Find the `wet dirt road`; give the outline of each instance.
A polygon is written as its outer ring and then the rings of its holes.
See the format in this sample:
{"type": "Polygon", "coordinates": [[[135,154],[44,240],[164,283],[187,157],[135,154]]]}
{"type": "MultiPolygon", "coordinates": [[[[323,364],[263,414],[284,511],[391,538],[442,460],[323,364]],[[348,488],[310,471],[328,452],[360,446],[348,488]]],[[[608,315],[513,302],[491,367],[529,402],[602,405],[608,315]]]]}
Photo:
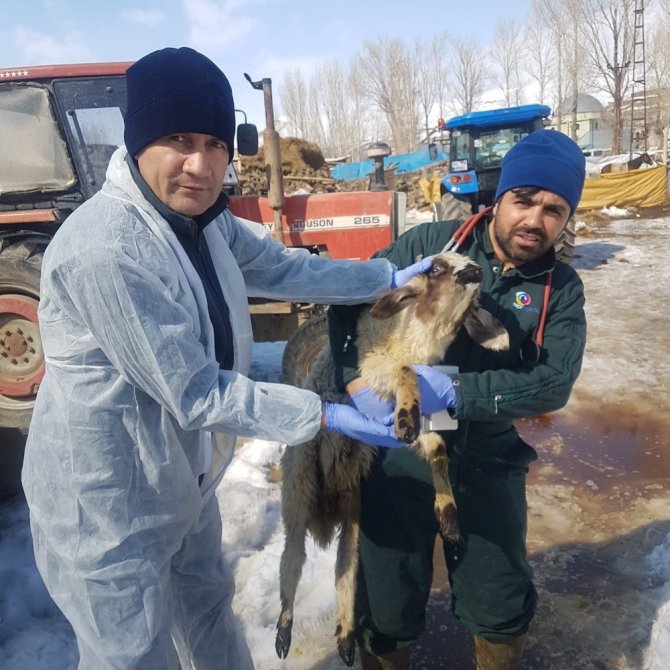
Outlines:
{"type": "MultiPolygon", "coordinates": [[[[528,549],[541,602],[530,633],[523,668],[535,670],[642,670],[656,611],[668,597],[669,567],[659,569],[649,557],[657,546],[670,543],[670,319],[670,219],[665,211],[660,218],[615,221],[591,227],[580,239],[574,264],[585,284],[589,334],[583,370],[567,408],[555,414],[519,422],[520,433],[538,450],[539,460],[532,465],[528,480],[529,518],[528,549]]],[[[469,639],[450,614],[447,579],[440,553],[436,551],[434,590],[429,609],[426,634],[413,651],[413,667],[417,670],[440,668],[459,670],[472,667],[469,639]]]]}

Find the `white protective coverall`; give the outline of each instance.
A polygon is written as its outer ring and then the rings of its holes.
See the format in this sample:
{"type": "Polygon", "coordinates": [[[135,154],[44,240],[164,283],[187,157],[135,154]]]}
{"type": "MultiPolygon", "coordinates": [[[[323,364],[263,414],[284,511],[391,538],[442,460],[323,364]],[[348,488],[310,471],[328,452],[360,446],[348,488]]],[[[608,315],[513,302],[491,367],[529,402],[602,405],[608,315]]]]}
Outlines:
{"type": "Polygon", "coordinates": [[[215,358],[214,336],[202,283],[166,221],[142,195],[130,173],[122,146],[112,157],[103,189],[68,218],[45,252],[39,314],[47,372],[38,395],[25,454],[23,483],[29,506],[37,565],[52,596],[74,627],[80,652],[80,669],[163,670],[178,668],[245,670],[254,666],[230,604],[235,590],[231,570],[221,555],[221,521],[214,491],[232,455],[236,434],[295,444],[312,438],[320,426],[321,404],[316,394],[280,384],[253,382],[247,378],[253,340],[246,296],[337,303],[372,301],[390,287],[392,266],[382,258],[365,263],[328,261],[307,253],[286,250],[258,224],[242,221],[226,210],[203,230],[230,313],[235,351],[234,371],[221,370],[215,358]],[[212,452],[211,430],[218,433],[212,452]]]}

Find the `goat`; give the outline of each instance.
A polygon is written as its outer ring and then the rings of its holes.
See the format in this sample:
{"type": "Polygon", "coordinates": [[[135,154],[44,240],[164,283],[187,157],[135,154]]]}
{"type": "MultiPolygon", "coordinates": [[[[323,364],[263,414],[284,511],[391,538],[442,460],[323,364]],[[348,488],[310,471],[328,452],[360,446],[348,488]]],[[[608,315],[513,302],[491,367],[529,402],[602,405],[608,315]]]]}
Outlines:
{"type": "MultiPolygon", "coordinates": [[[[438,364],[462,325],[477,343],[498,351],[509,347],[507,332],[497,319],[480,307],[477,298],[482,274],[478,265],[468,258],[455,253],[443,253],[433,257],[433,267],[429,273],[415,277],[403,287],[388,292],[359,318],[356,339],[361,379],[383,398],[395,401],[394,427],[396,436],[430,464],[436,493],[435,508],[441,535],[446,541],[455,542],[459,539],[454,498],[449,481],[446,445],[437,432],[420,434],[420,400],[417,376],[411,365],[415,363],[438,364]]],[[[340,527],[336,566],[336,635],[339,654],[348,667],[354,664],[354,606],[358,553],[361,480],[367,476],[376,448],[353,441],[342,435],[322,430],[309,442],[287,448],[282,458],[282,515],[286,538],[280,565],[281,611],[277,625],[276,650],[279,658],[286,658],[290,647],[295,595],[305,559],[305,537],[308,530],[318,545],[324,548],[331,542],[336,528],[340,527]]],[[[334,380],[334,368],[330,349],[327,345],[317,356],[304,384],[328,402],[345,402],[347,397],[337,392],[334,380]]]]}

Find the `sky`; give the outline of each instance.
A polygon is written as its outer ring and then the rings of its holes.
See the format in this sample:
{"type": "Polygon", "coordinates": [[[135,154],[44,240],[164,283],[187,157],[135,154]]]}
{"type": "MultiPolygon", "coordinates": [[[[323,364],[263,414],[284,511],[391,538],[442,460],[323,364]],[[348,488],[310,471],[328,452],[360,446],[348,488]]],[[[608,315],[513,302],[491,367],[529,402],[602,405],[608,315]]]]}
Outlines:
{"type": "MultiPolygon", "coordinates": [[[[247,71],[255,81],[269,76],[276,88],[287,72],[299,67],[307,74],[327,60],[336,59],[343,63],[366,41],[373,41],[380,37],[403,39],[408,44],[419,38],[429,39],[448,28],[451,34],[480,39],[483,46],[490,39],[498,19],[525,20],[531,0],[518,0],[514,3],[495,0],[478,0],[476,13],[468,3],[445,2],[417,7],[408,2],[372,0],[321,3],[296,0],[120,0],[101,2],[86,0],[25,0],[19,3],[3,0],[0,31],[0,68],[63,63],[136,60],[147,53],[168,46],[190,46],[204,53],[219,65],[231,81],[237,107],[245,111],[249,121],[263,128],[265,123],[262,93],[251,88],[242,75],[247,71]]],[[[279,94],[275,92],[275,112],[280,110],[279,94]]]]}
{"type": "MultiPolygon", "coordinates": [[[[667,406],[670,316],[657,311],[658,301],[649,301],[649,272],[658,277],[657,298],[663,302],[667,297],[670,278],[667,261],[670,218],[639,221],[622,210],[610,225],[612,236],[595,238],[582,225],[574,265],[585,284],[590,334],[584,368],[561,424],[550,425],[545,435],[531,440],[541,454],[529,478],[529,551],[540,596],[540,609],[531,630],[524,668],[554,670],[603,667],[625,670],[667,670],[670,656],[670,534],[667,432],[650,429],[651,417],[643,411],[641,390],[667,406]],[[639,326],[654,314],[659,327],[646,333],[645,347],[634,347],[634,355],[626,355],[639,326]],[[598,411],[579,415],[593,395],[599,399],[598,411]],[[638,448],[634,458],[622,453],[631,446],[631,437],[638,448]],[[589,425],[602,432],[589,434],[589,425]],[[620,423],[632,425],[622,432],[620,423]]],[[[240,444],[216,494],[224,521],[223,549],[234,570],[237,589],[233,606],[242,624],[257,670],[345,670],[334,649],[334,544],[324,551],[307,542],[307,558],[297,593],[292,645],[288,659],[279,662],[274,651],[275,628],[279,611],[278,574],[284,536],[280,516],[280,485],[274,473],[285,447],[275,442],[248,440],[240,444]]],[[[78,655],[72,630],[49,596],[34,565],[26,502],[18,498],[0,505],[0,669],[5,670],[76,670],[78,655]]],[[[433,592],[427,634],[415,647],[415,670],[438,670],[449,656],[449,667],[460,670],[472,665],[455,661],[465,652],[450,644],[454,622],[439,593],[433,592]]],[[[283,343],[255,344],[250,378],[275,382],[280,380],[283,343]]]]}

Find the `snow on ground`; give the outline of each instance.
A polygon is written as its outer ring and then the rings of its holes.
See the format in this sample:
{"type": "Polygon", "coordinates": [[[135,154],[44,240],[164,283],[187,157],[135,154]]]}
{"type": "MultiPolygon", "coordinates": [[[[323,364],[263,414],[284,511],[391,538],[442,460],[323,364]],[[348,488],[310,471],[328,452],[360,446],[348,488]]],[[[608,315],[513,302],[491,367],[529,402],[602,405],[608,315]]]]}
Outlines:
{"type": "MultiPolygon", "coordinates": [[[[583,371],[567,409],[557,414],[523,422],[522,433],[541,453],[529,477],[529,551],[540,595],[540,606],[529,639],[524,668],[535,670],[667,670],[670,666],[670,348],[670,267],[670,218],[646,219],[618,218],[608,223],[583,226],[574,263],[586,286],[589,337],[583,371]]],[[[258,670],[342,670],[334,645],[334,547],[324,552],[308,544],[307,560],[297,597],[293,643],[288,660],[279,662],[274,651],[275,624],[279,612],[278,565],[283,545],[278,465],[283,445],[253,440],[241,442],[217,495],[224,519],[224,550],[234,567],[238,590],[233,604],[244,626],[258,670]]],[[[45,591],[33,561],[26,505],[20,498],[0,505],[0,667],[4,670],[74,670],[78,655],[72,631],[45,591]]],[[[448,667],[454,670],[471,667],[465,637],[448,612],[446,580],[437,562],[434,594],[429,608],[427,633],[412,653],[416,670],[448,667]]],[[[278,381],[282,342],[255,346],[252,377],[278,381]]],[[[410,217],[415,224],[425,214],[410,217]]]]}

